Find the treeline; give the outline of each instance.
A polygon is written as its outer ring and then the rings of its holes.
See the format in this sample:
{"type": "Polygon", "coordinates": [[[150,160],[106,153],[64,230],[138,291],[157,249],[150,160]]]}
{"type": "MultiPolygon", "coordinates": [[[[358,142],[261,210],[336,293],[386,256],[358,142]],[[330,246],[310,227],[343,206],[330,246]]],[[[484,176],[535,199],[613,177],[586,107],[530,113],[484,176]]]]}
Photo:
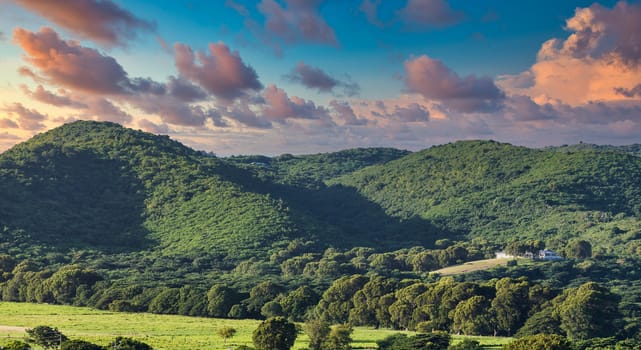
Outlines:
{"type": "MultiPolygon", "coordinates": [[[[230,318],[266,318],[282,316],[294,321],[317,319],[327,323],[415,330],[423,332],[441,331],[469,335],[482,335],[527,336],[541,333],[563,335],[574,341],[614,336],[618,339],[639,337],[639,316],[626,311],[625,319],[620,310],[621,297],[600,284],[588,282],[575,288],[557,289],[544,284],[530,282],[527,278],[500,278],[485,282],[455,281],[452,277],[441,278],[433,282],[427,282],[417,279],[401,279],[373,274],[369,276],[357,274],[339,278],[321,293],[307,285],[292,289],[280,283],[269,281],[259,282],[247,293],[223,284],[215,284],[207,289],[192,286],[170,287],[149,287],[113,284],[92,270],[75,265],[67,265],[56,271],[35,271],[30,262],[21,262],[12,269],[11,278],[0,284],[2,301],[44,302],[88,306],[115,311],[144,312],[230,318]]],[[[4,269],[10,262],[5,257],[0,262],[4,269]]]]}

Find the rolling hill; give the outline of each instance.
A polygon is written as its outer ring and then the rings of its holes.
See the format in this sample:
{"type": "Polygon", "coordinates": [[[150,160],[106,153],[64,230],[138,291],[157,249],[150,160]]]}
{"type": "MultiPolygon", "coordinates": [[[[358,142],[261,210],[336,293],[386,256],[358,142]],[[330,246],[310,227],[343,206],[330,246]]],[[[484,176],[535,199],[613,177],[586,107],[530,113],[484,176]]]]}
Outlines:
{"type": "Polygon", "coordinates": [[[190,149],[169,138],[124,128],[116,124],[80,121],[40,134],[0,155],[0,251],[21,259],[38,258],[49,264],[88,261],[93,266],[118,278],[152,272],[173,280],[199,280],[203,271],[210,271],[210,279],[220,271],[232,271],[242,261],[268,261],[295,241],[304,243],[305,251],[317,257],[330,247],[346,250],[361,246],[381,253],[416,246],[432,248],[438,239],[485,242],[489,247],[515,240],[538,239],[558,248],[577,237],[590,240],[598,254],[625,254],[641,240],[641,226],[638,219],[641,212],[641,160],[629,151],[607,148],[584,147],[544,149],[531,149],[488,141],[467,141],[438,146],[414,153],[386,148],[358,149],[315,155],[249,156],[220,158],[190,149]]]}

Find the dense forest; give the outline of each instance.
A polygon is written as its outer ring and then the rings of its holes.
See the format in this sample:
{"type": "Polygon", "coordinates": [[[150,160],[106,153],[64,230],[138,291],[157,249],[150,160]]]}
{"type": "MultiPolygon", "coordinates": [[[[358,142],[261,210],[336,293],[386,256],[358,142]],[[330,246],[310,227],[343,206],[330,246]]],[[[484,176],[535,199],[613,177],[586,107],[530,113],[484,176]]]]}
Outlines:
{"type": "Polygon", "coordinates": [[[384,148],[356,149],[327,154],[220,157],[188,148],[169,138],[124,128],[116,124],[78,121],[41,134],[0,154],[0,300],[87,305],[103,309],[238,318],[286,317],[294,321],[319,320],[325,322],[428,331],[437,330],[466,334],[533,336],[540,333],[557,334],[590,347],[589,341],[625,347],[641,337],[641,258],[641,160],[638,145],[622,147],[585,145],[532,149],[489,141],[463,141],[413,152],[384,148]],[[544,248],[557,251],[566,259],[555,262],[524,262],[519,260],[509,266],[451,277],[430,273],[439,268],[494,256],[501,249],[516,253],[544,248]]]}

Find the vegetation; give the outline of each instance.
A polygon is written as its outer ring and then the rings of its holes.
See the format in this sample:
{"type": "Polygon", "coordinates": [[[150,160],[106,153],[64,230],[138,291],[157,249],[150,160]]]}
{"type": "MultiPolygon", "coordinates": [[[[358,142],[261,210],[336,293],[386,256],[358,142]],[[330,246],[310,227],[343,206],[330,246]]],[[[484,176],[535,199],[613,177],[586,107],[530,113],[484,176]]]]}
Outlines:
{"type": "Polygon", "coordinates": [[[577,344],[612,337],[615,344],[639,339],[641,312],[641,258],[641,162],[637,146],[616,148],[585,145],[536,150],[488,141],[457,142],[413,153],[390,149],[359,149],[305,156],[282,155],[277,157],[248,156],[224,158],[195,151],[167,138],[127,129],[111,123],[75,122],[39,135],[0,155],[0,280],[0,300],[91,306],[103,310],[243,319],[248,318],[306,322],[318,332],[310,334],[312,349],[333,338],[332,347],[344,347],[340,340],[350,328],[327,328],[331,323],[433,332],[442,331],[472,335],[534,336],[541,333],[560,335],[577,344]],[[552,248],[567,259],[556,262],[519,261],[502,266],[497,260],[460,276],[467,262],[490,258],[498,249],[517,254],[552,248]],[[442,268],[457,266],[454,277],[442,277],[450,271],[442,268]]]}

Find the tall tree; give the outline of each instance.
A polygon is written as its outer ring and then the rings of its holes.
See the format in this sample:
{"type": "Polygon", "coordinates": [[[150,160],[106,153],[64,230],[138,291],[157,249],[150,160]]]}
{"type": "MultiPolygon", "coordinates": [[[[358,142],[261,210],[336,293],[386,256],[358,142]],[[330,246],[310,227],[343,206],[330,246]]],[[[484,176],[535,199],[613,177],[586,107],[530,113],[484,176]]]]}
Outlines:
{"type": "Polygon", "coordinates": [[[294,344],[297,334],[295,325],[287,320],[283,317],[274,317],[263,321],[253,333],[252,338],[255,347],[259,350],[289,350],[294,344]]]}
{"type": "Polygon", "coordinates": [[[617,328],[621,318],[619,311],[619,305],[620,297],[612,292],[607,288],[600,285],[594,282],[589,282],[582,285],[573,292],[568,290],[567,297],[560,307],[561,328],[565,331],[570,339],[575,340],[584,340],[597,337],[606,337],[612,335],[612,330],[617,328]]]}

